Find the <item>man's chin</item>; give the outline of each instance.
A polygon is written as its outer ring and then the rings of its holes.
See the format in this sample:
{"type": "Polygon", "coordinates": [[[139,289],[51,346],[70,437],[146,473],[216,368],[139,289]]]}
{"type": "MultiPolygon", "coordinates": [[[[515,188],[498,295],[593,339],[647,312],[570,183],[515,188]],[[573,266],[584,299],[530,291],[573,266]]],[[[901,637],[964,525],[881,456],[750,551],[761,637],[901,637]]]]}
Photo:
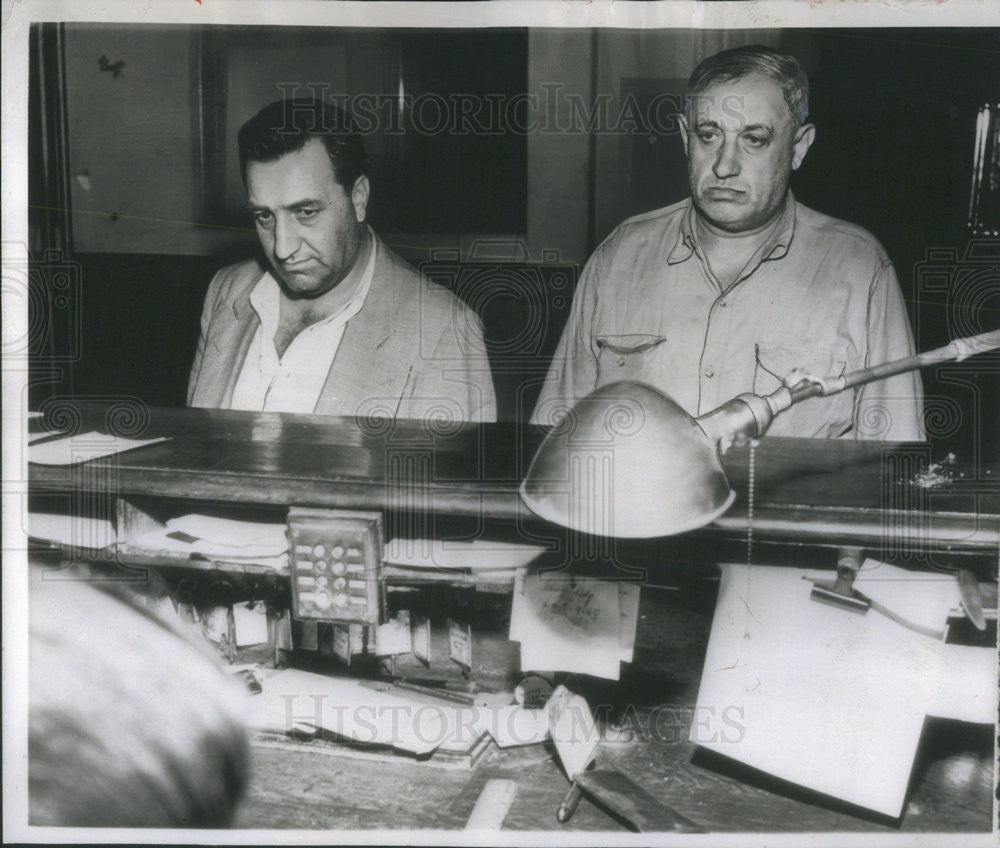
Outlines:
{"type": "Polygon", "coordinates": [[[767,223],[766,216],[755,214],[743,204],[738,202],[700,201],[695,203],[696,211],[703,220],[715,229],[726,233],[737,234],[757,229],[767,223]]]}
{"type": "Polygon", "coordinates": [[[304,300],[315,299],[326,293],[332,287],[326,286],[323,281],[309,280],[290,275],[286,275],[278,277],[283,293],[291,300],[304,300]]]}

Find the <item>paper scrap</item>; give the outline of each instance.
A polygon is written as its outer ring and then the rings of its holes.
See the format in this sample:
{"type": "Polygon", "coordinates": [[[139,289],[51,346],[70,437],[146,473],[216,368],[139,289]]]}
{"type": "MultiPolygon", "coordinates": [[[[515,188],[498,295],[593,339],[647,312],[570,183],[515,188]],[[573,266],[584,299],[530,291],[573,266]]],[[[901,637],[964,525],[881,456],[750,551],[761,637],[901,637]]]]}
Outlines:
{"type": "Polygon", "coordinates": [[[220,549],[251,550],[258,555],[276,555],[289,550],[285,523],[266,523],[229,519],[200,514],[189,514],[166,521],[167,530],[180,532],[198,539],[204,548],[212,547],[220,549]]]}
{"type": "Polygon", "coordinates": [[[384,656],[410,653],[412,648],[409,612],[400,610],[394,618],[378,626],[376,633],[376,652],[378,656],[384,656]]]}
{"type": "Polygon", "coordinates": [[[976,714],[991,722],[997,697],[996,661],[993,649],[952,646],[913,631],[874,610],[862,615],[811,600],[810,572],[784,567],[725,565],[690,738],[693,742],[771,774],[892,817],[900,816],[926,714],[967,719],[976,714]]]}
{"type": "Polygon", "coordinates": [[[549,735],[548,717],[544,709],[531,709],[516,705],[506,705],[495,707],[472,707],[476,712],[477,727],[491,736],[499,747],[504,748],[543,742],[549,735]]]}
{"type": "Polygon", "coordinates": [[[266,643],[268,639],[268,627],[266,611],[263,603],[256,603],[252,610],[247,602],[233,604],[233,614],[236,647],[241,647],[266,643]]]}
{"type": "Polygon", "coordinates": [[[30,444],[28,448],[28,459],[30,463],[53,465],[71,465],[127,451],[168,440],[168,436],[148,439],[130,439],[92,431],[62,439],[36,444],[30,444]]]}
{"type": "Polygon", "coordinates": [[[525,566],[545,551],[544,547],[488,540],[457,541],[404,538],[395,538],[386,545],[383,557],[386,563],[413,567],[448,569],[495,570],[508,570],[525,566]]]}
{"type": "Polygon", "coordinates": [[[545,708],[548,719],[549,732],[567,776],[571,778],[585,770],[592,760],[600,739],[600,735],[586,700],[581,696],[572,693],[563,686],[559,686],[554,691],[545,708]]]}
{"type": "Polygon", "coordinates": [[[447,622],[449,634],[449,644],[450,658],[461,666],[471,671],[472,663],[471,625],[462,625],[449,618],[447,622]]]}
{"type": "Polygon", "coordinates": [[[28,533],[31,537],[77,548],[96,549],[103,549],[115,544],[117,540],[116,532],[112,523],[106,520],[73,515],[30,512],[28,518],[28,533]]]}
{"type": "Polygon", "coordinates": [[[415,615],[412,618],[411,640],[412,652],[417,658],[429,666],[431,660],[431,626],[429,618],[415,615]]]}
{"type": "Polygon", "coordinates": [[[419,702],[387,692],[379,692],[355,680],[336,678],[288,668],[262,681],[262,694],[253,697],[257,709],[250,722],[253,727],[287,732],[296,726],[320,728],[360,743],[386,745],[416,754],[426,754],[440,747],[462,747],[482,734],[475,721],[463,716],[460,709],[419,702]]]}
{"type": "Polygon", "coordinates": [[[623,590],[621,583],[591,579],[559,572],[551,574],[516,575],[509,638],[521,642],[521,667],[523,671],[563,671],[589,674],[615,680],[620,678],[620,662],[632,660],[635,629],[638,616],[638,586],[623,590]]]}
{"type": "Polygon", "coordinates": [[[149,531],[130,540],[129,547],[188,557],[195,555],[214,560],[268,566],[281,572],[288,568],[286,524],[243,521],[198,514],[190,514],[168,520],[165,526],[149,531]]]}

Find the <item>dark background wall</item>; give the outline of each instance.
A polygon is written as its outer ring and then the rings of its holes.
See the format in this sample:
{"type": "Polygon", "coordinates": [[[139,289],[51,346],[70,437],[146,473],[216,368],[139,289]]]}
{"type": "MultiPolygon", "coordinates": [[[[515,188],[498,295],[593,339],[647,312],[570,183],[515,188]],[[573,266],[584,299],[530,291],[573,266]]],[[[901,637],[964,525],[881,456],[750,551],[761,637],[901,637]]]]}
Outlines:
{"type": "MultiPolygon", "coordinates": [[[[782,40],[789,50],[800,54],[811,74],[813,119],[819,128],[817,139],[794,186],[798,196],[807,205],[863,225],[878,237],[894,262],[914,327],[918,351],[938,347],[955,338],[1000,327],[1000,242],[995,235],[975,236],[968,225],[973,152],[978,110],[984,104],[1000,101],[1000,39],[995,31],[894,29],[890,30],[790,32],[782,40]]],[[[1000,358],[991,353],[963,364],[923,369],[926,417],[931,437],[951,441],[965,457],[979,452],[1000,458],[1000,358]]]]}
{"type": "MultiPolygon", "coordinates": [[[[720,48],[758,40],[795,52],[811,76],[817,139],[792,187],[806,205],[865,226],[884,244],[896,267],[921,349],[1000,325],[1000,241],[994,236],[974,237],[967,224],[977,110],[1000,97],[1000,35],[994,30],[953,29],[705,31],[364,31],[313,34],[300,50],[287,31],[281,38],[189,27],[147,29],[47,26],[36,29],[32,44],[30,163],[32,252],[71,267],[73,305],[61,311],[50,296],[33,300],[34,319],[50,328],[35,360],[35,393],[130,394],[156,404],[182,404],[202,298],[214,269],[254,248],[253,234],[218,203],[234,193],[229,135],[245,110],[278,82],[325,80],[355,92],[398,93],[403,78],[409,94],[540,95],[508,114],[498,133],[385,133],[370,139],[383,187],[379,231],[414,263],[429,262],[487,314],[506,397],[517,398],[518,368],[538,377],[564,319],[568,279],[610,229],[628,215],[671,202],[687,194],[680,145],[672,125],[593,128],[570,122],[557,132],[518,130],[546,109],[545,92],[571,93],[592,106],[602,96],[612,117],[629,96],[647,99],[661,89],[680,93],[692,64],[720,48]],[[540,287],[546,328],[543,341],[519,336],[531,287],[540,287]],[[118,80],[96,66],[100,54],[127,60],[118,80]],[[459,78],[444,73],[459,50],[459,78]],[[509,284],[512,259],[526,282],[509,284]],[[166,76],[152,59],[183,71],[166,76]],[[252,82],[262,94],[235,96],[252,82]]],[[[1000,430],[1000,363],[988,355],[970,363],[924,371],[931,434],[981,452],[997,451],[1000,430]]],[[[523,397],[507,418],[529,412],[523,397]]]]}

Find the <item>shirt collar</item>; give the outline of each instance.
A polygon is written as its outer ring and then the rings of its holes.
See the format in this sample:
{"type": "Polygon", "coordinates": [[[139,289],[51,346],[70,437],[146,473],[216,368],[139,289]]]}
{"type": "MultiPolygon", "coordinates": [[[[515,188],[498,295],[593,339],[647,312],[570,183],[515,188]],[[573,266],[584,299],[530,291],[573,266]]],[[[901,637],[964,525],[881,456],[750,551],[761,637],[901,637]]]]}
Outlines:
{"type": "MultiPolygon", "coordinates": [[[[366,238],[348,274],[339,285],[347,287],[352,293],[339,309],[313,326],[319,326],[335,320],[348,312],[350,317],[358,312],[366,299],[372,276],[376,250],[376,241],[374,233],[369,226],[365,225],[366,238]]],[[[277,330],[280,312],[280,285],[270,271],[266,271],[249,294],[249,301],[259,317],[265,337],[273,337],[277,330]]]]}
{"type": "MultiPolygon", "coordinates": [[[[779,259],[786,255],[794,235],[796,202],[790,189],[787,193],[785,205],[778,222],[765,242],[758,251],[751,268],[755,268],[761,262],[772,259],[779,259]]],[[[693,203],[689,198],[687,211],[682,215],[677,239],[667,259],[669,264],[676,264],[687,260],[696,251],[697,241],[693,231],[695,211],[693,203]]]]}

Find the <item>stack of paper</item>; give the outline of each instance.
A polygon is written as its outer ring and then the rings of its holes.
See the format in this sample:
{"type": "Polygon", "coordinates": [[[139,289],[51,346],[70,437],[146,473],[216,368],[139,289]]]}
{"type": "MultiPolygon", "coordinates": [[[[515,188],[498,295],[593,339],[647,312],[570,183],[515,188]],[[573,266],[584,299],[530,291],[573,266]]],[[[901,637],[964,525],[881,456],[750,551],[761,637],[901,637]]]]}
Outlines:
{"type": "Polygon", "coordinates": [[[545,710],[532,710],[513,705],[498,707],[468,706],[432,703],[397,692],[378,691],[358,680],[330,677],[289,668],[262,680],[262,693],[253,699],[256,709],[250,720],[251,727],[278,733],[323,730],[362,744],[382,745],[419,755],[427,754],[438,749],[463,749],[487,733],[502,747],[543,741],[549,732],[545,710]]]}
{"type": "Polygon", "coordinates": [[[80,549],[103,549],[116,543],[115,529],[110,521],[76,515],[30,512],[28,519],[28,535],[35,538],[80,549]]]}
{"type": "Polygon", "coordinates": [[[581,673],[617,680],[620,675],[620,663],[632,661],[638,612],[639,586],[634,584],[596,580],[561,572],[549,574],[516,575],[513,597],[509,639],[521,642],[521,671],[561,671],[581,673]]]}
{"type": "Polygon", "coordinates": [[[450,541],[416,538],[395,538],[387,544],[384,553],[385,562],[409,567],[447,569],[467,569],[477,571],[509,570],[525,566],[546,550],[542,547],[490,540],[450,541]]]}
{"type": "Polygon", "coordinates": [[[270,566],[278,570],[288,569],[288,544],[285,524],[249,522],[197,514],[190,514],[168,520],[165,527],[148,532],[131,540],[130,546],[185,556],[197,555],[212,560],[270,566]]]}

